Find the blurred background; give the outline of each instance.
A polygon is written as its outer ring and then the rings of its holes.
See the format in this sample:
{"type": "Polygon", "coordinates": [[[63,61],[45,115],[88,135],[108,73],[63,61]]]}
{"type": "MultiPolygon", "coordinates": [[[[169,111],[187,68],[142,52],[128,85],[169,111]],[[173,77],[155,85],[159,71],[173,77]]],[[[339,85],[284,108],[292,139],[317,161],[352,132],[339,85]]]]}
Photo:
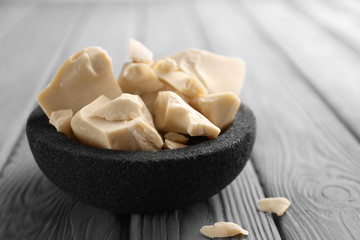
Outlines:
{"type": "MultiPolygon", "coordinates": [[[[4,137],[0,138],[0,150],[2,158],[7,155],[1,152],[14,142],[7,139],[18,135],[26,117],[35,104],[35,98],[40,91],[54,75],[57,69],[67,57],[87,46],[100,46],[108,51],[113,60],[114,73],[117,77],[122,65],[127,59],[128,39],[134,38],[144,43],[153,52],[155,57],[168,55],[187,48],[201,48],[220,54],[244,58],[248,67],[246,81],[251,81],[255,74],[262,78],[263,84],[272,84],[272,78],[285,77],[281,68],[288,68],[290,75],[307,85],[332,108],[337,108],[336,114],[359,139],[360,132],[358,126],[360,113],[360,57],[360,4],[357,0],[338,1],[312,0],[241,1],[237,0],[215,1],[166,1],[156,0],[152,1],[140,0],[130,1],[98,0],[79,0],[71,1],[49,0],[0,0],[0,41],[1,45],[0,62],[0,128],[4,137]],[[343,98],[353,99],[343,105],[343,98]],[[270,68],[268,73],[264,75],[264,67],[270,68]]],[[[265,92],[261,95],[271,104],[271,95],[265,92]]],[[[245,101],[247,83],[243,95],[245,101]]]]}
{"type": "MultiPolygon", "coordinates": [[[[356,0],[276,0],[272,1],[258,0],[201,0],[193,1],[137,0],[133,1],[97,0],[0,0],[0,171],[0,192],[5,192],[4,187],[17,180],[8,176],[15,176],[23,158],[18,156],[17,167],[9,168],[20,141],[26,143],[24,128],[27,117],[36,104],[36,96],[51,79],[66,58],[87,46],[100,46],[108,51],[113,60],[114,75],[118,77],[123,63],[128,60],[128,40],[132,37],[142,42],[158,57],[165,56],[187,48],[200,48],[219,54],[243,58],[247,65],[245,85],[239,98],[254,110],[258,123],[258,135],[250,164],[254,166],[256,174],[245,175],[258,179],[265,196],[285,196],[296,201],[292,207],[295,215],[287,214],[277,225],[281,235],[289,239],[356,239],[359,233],[358,223],[360,218],[360,159],[360,2],[356,0]],[[298,221],[302,222],[300,234],[298,221]]],[[[32,158],[27,147],[23,147],[23,155],[32,158]]],[[[32,161],[34,176],[41,174],[32,161]]],[[[24,174],[27,165],[22,165],[24,174]]]]}

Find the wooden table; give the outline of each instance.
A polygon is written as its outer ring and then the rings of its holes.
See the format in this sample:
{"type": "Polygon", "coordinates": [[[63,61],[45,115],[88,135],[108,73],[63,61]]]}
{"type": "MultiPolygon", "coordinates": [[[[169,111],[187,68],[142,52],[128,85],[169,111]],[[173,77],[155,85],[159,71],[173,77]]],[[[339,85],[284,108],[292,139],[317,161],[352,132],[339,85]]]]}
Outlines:
{"type": "Polygon", "coordinates": [[[206,239],[199,232],[200,226],[220,221],[234,221],[249,231],[249,239],[360,239],[360,4],[357,0],[249,1],[224,0],[220,1],[105,1],[15,0],[1,0],[0,6],[0,239],[206,239]],[[48,181],[36,164],[30,151],[24,130],[26,118],[36,104],[35,98],[66,58],[86,46],[100,45],[113,57],[114,73],[118,75],[122,65],[127,59],[128,41],[130,37],[140,40],[152,50],[157,57],[166,55],[188,48],[202,48],[219,54],[242,57],[247,63],[246,81],[240,97],[256,114],[258,125],[257,140],[250,160],[244,170],[232,184],[207,201],[174,212],[154,214],[118,214],[97,209],[69,198],[48,181]],[[285,215],[279,218],[256,210],[257,199],[265,197],[285,196],[293,203],[285,215]]]}

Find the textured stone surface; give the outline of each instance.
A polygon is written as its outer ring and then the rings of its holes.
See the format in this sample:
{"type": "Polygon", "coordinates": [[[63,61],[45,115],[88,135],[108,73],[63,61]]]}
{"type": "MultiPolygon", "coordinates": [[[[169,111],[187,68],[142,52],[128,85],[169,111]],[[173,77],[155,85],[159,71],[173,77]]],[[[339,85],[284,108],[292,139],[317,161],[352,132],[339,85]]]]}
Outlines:
{"type": "Polygon", "coordinates": [[[216,139],[202,142],[184,149],[128,152],[100,149],[84,145],[73,141],[56,131],[54,127],[49,124],[46,116],[40,108],[35,109],[28,119],[26,131],[30,147],[36,161],[43,172],[53,183],[70,196],[81,201],[100,208],[118,212],[158,212],[176,209],[208,198],[218,192],[226,186],[238,175],[245,165],[249,157],[255,140],[256,124],[254,115],[248,107],[242,104],[231,127],[216,139]]]}

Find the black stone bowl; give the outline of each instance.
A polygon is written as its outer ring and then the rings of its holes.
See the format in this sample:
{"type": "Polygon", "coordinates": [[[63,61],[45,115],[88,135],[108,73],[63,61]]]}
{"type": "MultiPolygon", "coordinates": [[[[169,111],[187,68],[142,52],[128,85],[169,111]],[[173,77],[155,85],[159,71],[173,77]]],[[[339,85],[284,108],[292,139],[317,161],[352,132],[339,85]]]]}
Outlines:
{"type": "Polygon", "coordinates": [[[91,147],[71,140],[56,131],[54,127],[50,125],[47,117],[39,107],[32,112],[27,121],[26,132],[31,150],[38,165],[49,180],[70,196],[83,202],[104,209],[124,213],[143,213],[168,211],[184,207],[197,202],[207,199],[220,191],[235,179],[244,167],[250,155],[254,143],[256,130],[256,122],[253,113],[246,105],[242,104],[231,127],[216,139],[199,143],[183,149],[133,152],[108,150],[91,147]]]}

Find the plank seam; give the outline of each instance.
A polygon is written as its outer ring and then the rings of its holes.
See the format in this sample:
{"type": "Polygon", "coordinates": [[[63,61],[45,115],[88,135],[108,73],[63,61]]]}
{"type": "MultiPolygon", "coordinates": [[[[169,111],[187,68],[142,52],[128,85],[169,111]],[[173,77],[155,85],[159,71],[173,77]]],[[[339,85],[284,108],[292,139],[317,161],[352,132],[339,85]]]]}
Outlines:
{"type": "Polygon", "coordinates": [[[349,42],[347,38],[344,38],[335,31],[329,28],[324,24],[314,18],[312,14],[310,14],[307,12],[305,10],[299,3],[293,0],[289,1],[284,1],[284,3],[285,3],[296,11],[303,15],[309,19],[321,28],[331,36],[338,41],[348,48],[349,50],[353,51],[357,54],[360,55],[360,49],[359,49],[350,42],[349,42]]]}
{"type": "Polygon", "coordinates": [[[251,24],[255,31],[261,38],[265,39],[265,42],[269,44],[271,48],[276,49],[280,56],[287,61],[294,72],[296,72],[303,81],[309,88],[324,104],[330,111],[346,129],[357,142],[360,143],[360,136],[358,136],[356,132],[352,127],[346,120],[335,108],[327,99],[325,95],[320,91],[304,73],[300,68],[296,66],[296,65],[286,52],[271,36],[268,32],[266,28],[262,26],[262,25],[257,19],[257,18],[245,4],[241,3],[242,8],[239,8],[247,17],[249,19],[249,23],[251,24]]]}
{"type": "Polygon", "coordinates": [[[52,71],[55,67],[55,65],[60,57],[64,48],[70,37],[76,23],[82,13],[84,4],[79,8],[78,13],[71,22],[70,26],[66,32],[64,39],[58,48],[54,55],[54,56],[50,62],[48,70],[42,79],[40,79],[40,83],[35,87],[33,92],[31,95],[29,103],[25,106],[24,110],[16,122],[15,126],[20,125],[21,127],[14,129],[9,135],[8,139],[1,150],[0,155],[0,177],[2,173],[4,168],[4,167],[10,159],[11,153],[15,152],[14,148],[16,147],[21,138],[25,128],[25,122],[32,109],[36,106],[36,102],[33,101],[38,93],[44,86],[48,81],[49,77],[53,71],[52,71]]]}
{"type": "MultiPolygon", "coordinates": [[[[206,32],[204,24],[201,20],[199,16],[199,14],[196,14],[198,5],[197,7],[196,3],[195,2],[191,8],[189,5],[191,14],[190,16],[194,21],[198,28],[201,34],[200,35],[202,39],[202,41],[204,45],[210,52],[213,48],[210,42],[206,36],[207,36],[207,32],[206,32]]],[[[259,191],[261,190],[264,195],[266,196],[264,189],[264,186],[260,180],[259,175],[259,171],[255,168],[255,164],[253,164],[251,160],[253,158],[251,155],[247,164],[250,164],[252,167],[258,183],[259,183],[259,191]]],[[[275,221],[273,217],[271,217],[269,221],[271,221],[272,220],[280,239],[283,239],[283,236],[280,231],[278,226],[275,221]]],[[[224,219],[228,219],[229,217],[227,213],[226,215],[226,211],[223,207],[223,213],[224,219]]],[[[224,200],[221,193],[220,195],[221,201],[224,205],[224,200]]]]}
{"type": "MultiPolygon", "coordinates": [[[[20,24],[23,20],[24,19],[29,15],[31,11],[37,3],[40,0],[37,0],[27,5],[28,8],[26,12],[22,15],[13,23],[11,28],[9,28],[4,32],[0,35],[0,40],[1,40],[20,24]]],[[[4,5],[7,6],[16,6],[16,4],[7,4],[9,5],[4,5]]],[[[3,5],[3,4],[4,3],[0,4],[3,5]]]]}
{"type": "MultiPolygon", "coordinates": [[[[9,152],[9,154],[6,161],[5,160],[2,166],[0,165],[0,179],[1,179],[3,175],[7,165],[10,164],[11,160],[17,152],[19,145],[20,147],[21,141],[24,137],[25,133],[25,127],[24,125],[21,129],[19,136],[15,142],[13,146],[9,152]]],[[[0,163],[1,164],[1,161],[0,163]]]]}
{"type": "MultiPolygon", "coordinates": [[[[263,185],[262,185],[258,174],[255,170],[255,164],[252,159],[252,156],[249,160],[248,164],[250,164],[253,171],[257,178],[257,185],[258,183],[260,187],[261,188],[256,190],[261,191],[263,192],[257,192],[259,193],[259,197],[266,196],[264,191],[263,189],[263,185]]],[[[278,218],[275,218],[273,214],[271,214],[270,217],[274,223],[274,224],[276,228],[277,232],[273,231],[273,228],[269,228],[269,230],[274,238],[277,238],[284,239],[284,238],[279,230],[279,225],[277,225],[278,218]],[[276,232],[279,235],[277,236],[276,237],[276,232]]],[[[249,183],[245,185],[245,187],[249,193],[246,197],[249,199],[248,203],[250,203],[250,199],[249,196],[250,194],[254,195],[254,192],[249,189],[249,183]]],[[[253,216],[254,220],[252,221],[257,222],[257,221],[261,222],[260,217],[255,214],[251,216],[253,216]],[[257,218],[260,220],[255,220],[257,218]]],[[[258,232],[261,233],[261,229],[257,226],[255,227],[258,228],[258,232]]],[[[249,178],[245,178],[245,182],[249,182],[249,178]]],[[[256,210],[257,208],[257,202],[254,203],[256,210]]],[[[269,214],[264,212],[261,214],[269,214]]],[[[257,214],[259,211],[260,210],[257,210],[257,214]]],[[[271,225],[270,221],[269,224],[270,225],[271,225]]]]}
{"type": "Polygon", "coordinates": [[[205,29],[204,25],[199,16],[197,13],[197,7],[193,1],[193,3],[191,6],[190,4],[186,5],[187,10],[189,13],[189,17],[192,18],[194,25],[198,26],[196,28],[199,32],[199,34],[201,37],[202,46],[206,47],[204,48],[208,50],[214,49],[213,48],[210,42],[207,37],[204,37],[207,35],[205,29]]]}

